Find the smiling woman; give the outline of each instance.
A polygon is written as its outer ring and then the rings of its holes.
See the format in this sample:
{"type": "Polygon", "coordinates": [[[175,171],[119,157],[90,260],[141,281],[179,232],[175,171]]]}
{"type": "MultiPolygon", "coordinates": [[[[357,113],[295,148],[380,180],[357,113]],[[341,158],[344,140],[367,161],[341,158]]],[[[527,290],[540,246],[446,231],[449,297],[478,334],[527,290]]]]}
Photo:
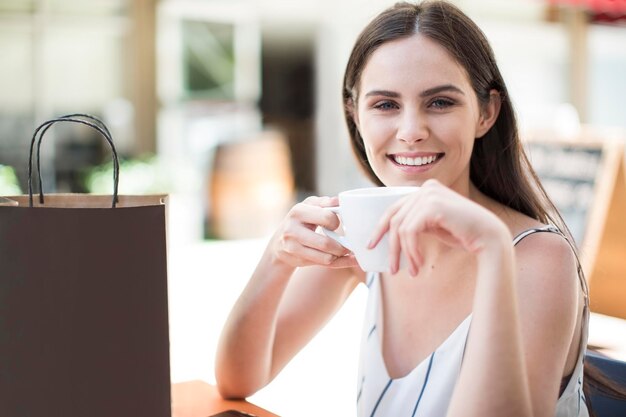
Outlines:
{"type": "Polygon", "coordinates": [[[227,397],[247,397],[269,383],[330,319],[360,282],[365,284],[369,293],[362,336],[357,400],[357,416],[531,416],[588,417],[583,390],[583,364],[589,317],[587,287],[570,234],[528,162],[520,142],[513,107],[491,49],[480,29],[456,7],[444,1],[427,1],[419,4],[399,3],[378,15],[360,34],[347,63],[343,93],[346,121],[357,160],[368,176],[380,186],[417,186],[414,191],[393,202],[374,226],[368,248],[377,247],[385,235],[388,245],[388,272],[361,271],[350,251],[315,230],[320,227],[334,231],[341,223],[330,207],[338,205],[337,197],[310,197],[292,208],[269,241],[262,258],[226,322],[217,352],[216,375],[220,392],[227,397]]]}
{"type": "Polygon", "coordinates": [[[417,35],[392,41],[372,53],[361,75],[360,84],[354,86],[352,95],[347,104],[362,138],[368,166],[378,178],[395,175],[394,183],[423,181],[429,178],[437,178],[460,193],[467,194],[469,190],[468,165],[463,162],[470,158],[475,138],[483,136],[493,123],[500,106],[499,93],[495,90],[489,95],[490,99],[483,107],[478,101],[465,71],[438,43],[423,35],[417,35]],[[419,71],[420,77],[411,76],[415,70],[419,71]]]}

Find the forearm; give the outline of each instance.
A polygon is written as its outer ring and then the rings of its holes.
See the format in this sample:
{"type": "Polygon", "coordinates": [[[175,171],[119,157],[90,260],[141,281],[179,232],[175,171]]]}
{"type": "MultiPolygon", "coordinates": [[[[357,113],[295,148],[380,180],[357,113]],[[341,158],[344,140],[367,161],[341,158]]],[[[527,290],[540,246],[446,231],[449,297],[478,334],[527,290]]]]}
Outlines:
{"type": "Polygon", "coordinates": [[[314,231],[319,225],[334,231],[340,224],[336,214],[323,208],[337,205],[337,198],[319,197],[309,197],[304,202],[296,204],[289,212],[270,241],[257,267],[243,292],[235,304],[224,326],[216,354],[216,377],[220,393],[226,397],[247,397],[271,381],[276,375],[328,319],[343,301],[357,282],[350,269],[357,265],[353,257],[348,255],[348,250],[335,241],[314,231]]]}
{"type": "Polygon", "coordinates": [[[221,394],[226,397],[247,397],[266,385],[271,380],[272,356],[276,330],[277,315],[282,296],[295,268],[276,262],[267,250],[263,256],[244,290],[235,304],[225,324],[219,341],[216,358],[216,379],[221,394]]]}
{"type": "Polygon", "coordinates": [[[460,375],[447,416],[530,416],[532,412],[522,346],[515,285],[515,276],[514,253],[507,233],[499,233],[477,254],[478,270],[474,300],[471,329],[460,375]]]}

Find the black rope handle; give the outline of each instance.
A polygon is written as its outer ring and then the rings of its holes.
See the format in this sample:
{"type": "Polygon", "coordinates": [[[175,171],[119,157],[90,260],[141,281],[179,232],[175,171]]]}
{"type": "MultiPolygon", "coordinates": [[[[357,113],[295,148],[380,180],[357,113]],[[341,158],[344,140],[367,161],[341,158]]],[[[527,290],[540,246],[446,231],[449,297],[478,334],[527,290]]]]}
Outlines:
{"type": "MultiPolygon", "coordinates": [[[[40,156],[40,152],[42,140],[46,132],[54,123],[50,123],[42,130],[37,143],[37,151],[36,155],[37,165],[37,171],[38,179],[40,186],[40,203],[44,204],[43,203],[42,177],[42,173],[40,165],[41,160],[40,156]]],[[[106,136],[108,141],[110,138],[112,143],[112,136],[106,125],[102,121],[96,117],[91,115],[79,113],[72,114],[61,116],[61,118],[70,118],[81,117],[89,119],[95,123],[99,126],[106,132],[107,136],[106,136]]]]}
{"type": "Polygon", "coordinates": [[[28,176],[29,202],[30,207],[33,207],[32,167],[33,152],[35,143],[37,140],[37,167],[39,182],[39,198],[40,204],[44,204],[43,186],[40,165],[40,150],[41,142],[46,131],[53,125],[58,122],[68,122],[82,124],[90,127],[99,132],[107,141],[112,151],[114,167],[113,171],[114,181],[114,186],[112,200],[112,208],[115,208],[118,201],[119,167],[119,161],[116,149],[113,143],[112,137],[108,129],[104,123],[94,116],[83,114],[72,114],[49,120],[41,124],[35,131],[32,138],[29,153],[28,176]],[[90,121],[80,119],[79,117],[89,119],[90,121]],[[39,138],[36,137],[40,133],[39,138]]]}

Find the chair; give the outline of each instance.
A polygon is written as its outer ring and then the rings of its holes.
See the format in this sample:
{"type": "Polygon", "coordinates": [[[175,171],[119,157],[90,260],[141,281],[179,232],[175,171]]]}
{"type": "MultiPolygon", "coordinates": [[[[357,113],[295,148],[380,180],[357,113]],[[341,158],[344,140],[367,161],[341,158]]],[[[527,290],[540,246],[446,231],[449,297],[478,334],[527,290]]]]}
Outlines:
{"type": "MultiPolygon", "coordinates": [[[[610,379],[626,386],[626,363],[603,356],[595,352],[587,350],[585,357],[585,361],[596,367],[610,379]]],[[[596,417],[611,417],[626,416],[626,401],[615,399],[597,390],[591,390],[590,397],[591,403],[596,417]]]]}

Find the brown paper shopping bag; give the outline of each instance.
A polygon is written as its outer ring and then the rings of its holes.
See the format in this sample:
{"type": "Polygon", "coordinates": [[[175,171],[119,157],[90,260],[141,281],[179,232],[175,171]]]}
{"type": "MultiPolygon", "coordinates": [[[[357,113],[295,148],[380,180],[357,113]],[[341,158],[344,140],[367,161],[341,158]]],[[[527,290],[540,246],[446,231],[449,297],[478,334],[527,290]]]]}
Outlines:
{"type": "Polygon", "coordinates": [[[92,116],[70,115],[46,122],[36,130],[32,140],[29,164],[29,195],[0,198],[0,417],[170,417],[170,384],[166,261],[165,196],[118,196],[119,166],[111,136],[104,124],[92,116]],[[40,141],[49,127],[58,122],[84,124],[100,132],[111,147],[114,163],[114,190],[111,196],[64,194],[39,195],[38,201],[34,201],[31,181],[33,152],[36,144],[38,158],[40,141]]]}

